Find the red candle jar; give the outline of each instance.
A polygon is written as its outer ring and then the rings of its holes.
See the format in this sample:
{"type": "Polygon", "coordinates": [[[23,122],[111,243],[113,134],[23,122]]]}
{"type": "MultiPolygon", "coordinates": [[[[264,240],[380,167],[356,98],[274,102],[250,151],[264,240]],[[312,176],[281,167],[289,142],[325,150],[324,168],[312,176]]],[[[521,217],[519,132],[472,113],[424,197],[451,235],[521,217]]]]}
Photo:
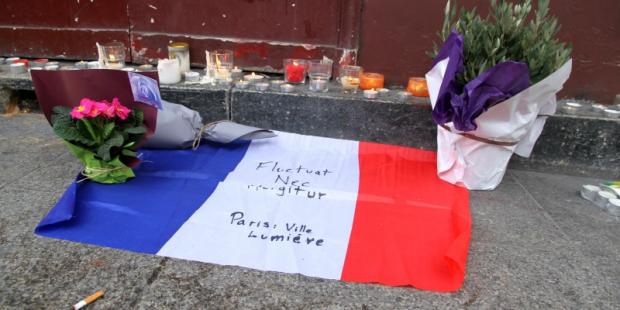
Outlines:
{"type": "Polygon", "coordinates": [[[297,59],[285,59],[283,63],[284,63],[284,80],[288,83],[293,83],[297,84],[304,83],[306,75],[307,69],[307,65],[305,60],[297,59]]]}
{"type": "Polygon", "coordinates": [[[375,90],[380,89],[384,87],[384,75],[377,73],[362,73],[360,81],[360,87],[362,90],[366,90],[375,89],[375,90]]]}
{"type": "Polygon", "coordinates": [[[416,77],[410,77],[407,89],[413,96],[420,97],[429,97],[429,95],[427,83],[425,79],[424,78],[416,77]]]}
{"type": "Polygon", "coordinates": [[[48,59],[37,59],[32,61],[31,60],[30,65],[32,67],[43,67],[48,63],[48,59]]]}
{"type": "Polygon", "coordinates": [[[28,67],[29,63],[29,60],[25,59],[19,59],[12,62],[15,63],[23,63],[25,67],[28,67]]]}

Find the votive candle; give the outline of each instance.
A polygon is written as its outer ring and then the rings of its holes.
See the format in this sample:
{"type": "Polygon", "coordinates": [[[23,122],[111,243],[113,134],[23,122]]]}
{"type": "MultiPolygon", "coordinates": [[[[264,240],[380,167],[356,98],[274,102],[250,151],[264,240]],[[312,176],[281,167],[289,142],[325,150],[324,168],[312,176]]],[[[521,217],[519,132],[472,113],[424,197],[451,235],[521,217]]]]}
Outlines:
{"type": "Polygon", "coordinates": [[[286,82],[291,83],[304,83],[307,69],[306,62],[300,59],[284,59],[284,78],[286,82]]]}
{"type": "Polygon", "coordinates": [[[410,77],[409,80],[407,89],[413,96],[420,97],[429,97],[428,88],[426,80],[424,78],[416,77],[410,77]]]}
{"type": "Polygon", "coordinates": [[[360,88],[363,90],[376,89],[380,89],[384,87],[384,74],[365,72],[361,74],[360,83],[360,88]]]}

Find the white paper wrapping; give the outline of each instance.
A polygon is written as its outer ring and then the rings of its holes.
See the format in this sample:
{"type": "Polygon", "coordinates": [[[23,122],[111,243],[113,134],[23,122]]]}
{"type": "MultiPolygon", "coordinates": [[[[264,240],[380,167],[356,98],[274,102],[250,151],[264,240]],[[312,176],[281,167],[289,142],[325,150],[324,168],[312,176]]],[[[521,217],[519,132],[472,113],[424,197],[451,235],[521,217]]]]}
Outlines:
{"type": "MultiPolygon", "coordinates": [[[[563,66],[543,80],[507,100],[492,107],[476,119],[478,127],[475,131],[467,132],[471,135],[493,141],[518,142],[511,146],[503,146],[479,141],[460,134],[450,123],[446,124],[450,131],[438,126],[437,142],[438,146],[437,165],[439,177],[448,182],[476,190],[491,190],[497,188],[505,173],[507,165],[513,153],[525,157],[529,157],[536,141],[542,132],[547,116],[556,113],[556,93],[560,91],[570,74],[572,66],[572,60],[568,60],[563,66]]],[[[431,103],[434,108],[449,59],[448,58],[436,64],[426,75],[431,103]]]]}

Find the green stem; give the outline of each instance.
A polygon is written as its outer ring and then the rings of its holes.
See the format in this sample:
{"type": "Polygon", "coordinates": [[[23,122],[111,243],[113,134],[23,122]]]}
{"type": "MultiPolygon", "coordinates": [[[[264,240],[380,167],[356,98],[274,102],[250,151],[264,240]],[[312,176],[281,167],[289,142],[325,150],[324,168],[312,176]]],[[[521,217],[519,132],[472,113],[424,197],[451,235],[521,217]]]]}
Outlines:
{"type": "Polygon", "coordinates": [[[101,144],[101,142],[99,138],[96,134],[90,122],[85,118],[83,118],[79,119],[83,122],[86,127],[88,131],[91,136],[91,138],[97,142],[97,144],[101,144]]]}

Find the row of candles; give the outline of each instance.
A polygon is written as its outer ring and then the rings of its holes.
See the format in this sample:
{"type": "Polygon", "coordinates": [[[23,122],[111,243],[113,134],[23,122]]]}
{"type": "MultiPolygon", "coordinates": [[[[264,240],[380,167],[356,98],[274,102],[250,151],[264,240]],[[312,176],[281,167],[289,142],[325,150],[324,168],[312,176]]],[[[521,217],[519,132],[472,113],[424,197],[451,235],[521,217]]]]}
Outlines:
{"type": "MultiPolygon", "coordinates": [[[[168,59],[159,59],[157,67],[160,83],[165,84],[173,84],[181,82],[184,76],[186,82],[197,82],[229,84],[233,81],[238,88],[246,88],[252,83],[257,90],[265,90],[271,85],[263,81],[264,76],[259,74],[244,74],[242,70],[234,66],[233,51],[226,50],[205,51],[206,57],[205,75],[201,77],[199,73],[191,70],[190,65],[189,44],[182,42],[175,42],[168,45],[168,59]]],[[[307,78],[309,91],[320,92],[327,92],[329,88],[329,82],[332,77],[333,60],[326,58],[313,60],[297,59],[285,59],[283,63],[284,79],[281,83],[277,81],[271,81],[275,86],[286,92],[293,89],[295,84],[305,84],[307,78]]],[[[384,86],[384,75],[379,73],[365,72],[362,67],[351,65],[340,65],[338,80],[344,92],[354,93],[361,89],[365,98],[374,99],[380,93],[390,92],[384,86]]],[[[119,69],[129,71],[135,71],[130,67],[125,67],[125,45],[119,41],[101,45],[97,44],[99,61],[87,62],[81,61],[75,64],[75,69],[96,68],[119,69]]],[[[414,96],[423,97],[428,97],[428,88],[424,78],[411,77],[406,90],[414,96]]],[[[49,62],[45,59],[39,59],[31,62],[31,69],[58,70],[60,65],[56,62],[49,62]]],[[[6,62],[11,65],[11,72],[18,73],[25,72],[29,61],[16,58],[7,58],[6,62]]],[[[137,68],[142,71],[154,70],[153,65],[143,65],[137,68]]]]}
{"type": "MultiPolygon", "coordinates": [[[[308,76],[309,90],[317,92],[327,92],[329,87],[329,81],[332,77],[333,61],[327,58],[314,60],[294,59],[283,59],[284,82],[275,81],[271,83],[285,92],[293,91],[295,84],[304,84],[308,76]]],[[[266,90],[271,85],[263,81],[263,75],[253,73],[244,75],[242,70],[234,66],[234,59],[233,52],[229,50],[217,50],[213,51],[205,51],[206,61],[205,76],[201,79],[205,82],[230,84],[233,80],[238,88],[247,88],[249,84],[254,84],[257,90],[266,90]]],[[[159,59],[158,70],[160,82],[166,84],[180,83],[182,74],[187,82],[196,82],[200,80],[199,74],[190,70],[189,44],[182,42],[175,42],[168,45],[169,59],[159,59]]],[[[366,98],[376,98],[379,92],[389,92],[384,86],[384,75],[379,73],[364,72],[361,66],[343,65],[339,69],[339,80],[344,92],[354,92],[361,88],[366,98]]],[[[415,96],[428,97],[428,90],[425,78],[411,77],[408,84],[407,91],[415,96]]]]}

